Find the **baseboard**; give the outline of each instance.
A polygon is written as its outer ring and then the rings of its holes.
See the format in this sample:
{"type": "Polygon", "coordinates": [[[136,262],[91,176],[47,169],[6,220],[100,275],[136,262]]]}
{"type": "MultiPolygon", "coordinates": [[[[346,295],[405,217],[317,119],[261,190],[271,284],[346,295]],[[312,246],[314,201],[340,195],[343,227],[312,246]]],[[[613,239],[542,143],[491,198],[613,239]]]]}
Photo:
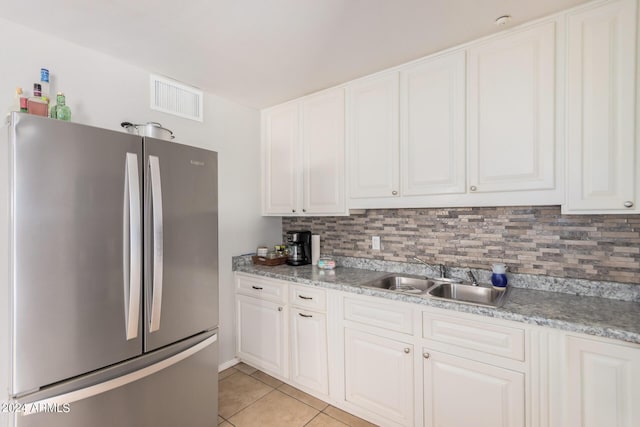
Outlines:
{"type": "Polygon", "coordinates": [[[236,365],[236,364],[240,363],[240,360],[239,359],[234,357],[234,358],[219,365],[219,369],[218,367],[219,372],[220,372],[229,368],[236,365]]]}

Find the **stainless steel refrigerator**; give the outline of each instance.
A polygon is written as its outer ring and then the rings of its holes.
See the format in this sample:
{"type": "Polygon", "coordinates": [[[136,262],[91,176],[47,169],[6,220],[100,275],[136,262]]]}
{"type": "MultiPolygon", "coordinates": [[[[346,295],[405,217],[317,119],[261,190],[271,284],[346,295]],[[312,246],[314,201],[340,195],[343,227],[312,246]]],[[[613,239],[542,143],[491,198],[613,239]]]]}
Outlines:
{"type": "Polygon", "coordinates": [[[7,151],[7,224],[8,279],[2,279],[2,298],[9,301],[8,319],[2,319],[2,327],[9,327],[5,359],[9,365],[8,395],[11,403],[12,421],[18,427],[133,426],[217,426],[217,327],[218,323],[217,180],[217,153],[171,142],[13,112],[0,148],[7,151]]]}

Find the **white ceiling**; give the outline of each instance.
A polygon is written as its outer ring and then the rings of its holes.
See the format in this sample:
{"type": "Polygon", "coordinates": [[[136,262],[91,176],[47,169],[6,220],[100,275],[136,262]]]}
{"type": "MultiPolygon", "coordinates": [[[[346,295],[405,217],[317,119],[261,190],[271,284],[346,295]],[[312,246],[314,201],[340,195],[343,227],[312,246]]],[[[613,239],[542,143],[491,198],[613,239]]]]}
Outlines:
{"type": "Polygon", "coordinates": [[[0,16],[125,60],[155,73],[159,73],[249,106],[263,108],[399,64],[451,46],[499,31],[493,22],[499,15],[509,14],[513,16],[512,26],[582,3],[587,0],[182,0],[16,0],[4,2],[0,10],[0,16]]]}

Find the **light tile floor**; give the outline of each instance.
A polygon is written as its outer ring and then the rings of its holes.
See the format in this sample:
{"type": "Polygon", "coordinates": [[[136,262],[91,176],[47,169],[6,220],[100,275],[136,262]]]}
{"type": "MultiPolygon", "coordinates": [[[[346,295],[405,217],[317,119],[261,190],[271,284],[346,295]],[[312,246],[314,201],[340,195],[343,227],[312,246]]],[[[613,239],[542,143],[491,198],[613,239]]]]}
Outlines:
{"type": "Polygon", "coordinates": [[[219,374],[219,410],[218,423],[220,427],[325,427],[369,427],[374,425],[328,404],[243,363],[241,363],[224,371],[219,374]]]}

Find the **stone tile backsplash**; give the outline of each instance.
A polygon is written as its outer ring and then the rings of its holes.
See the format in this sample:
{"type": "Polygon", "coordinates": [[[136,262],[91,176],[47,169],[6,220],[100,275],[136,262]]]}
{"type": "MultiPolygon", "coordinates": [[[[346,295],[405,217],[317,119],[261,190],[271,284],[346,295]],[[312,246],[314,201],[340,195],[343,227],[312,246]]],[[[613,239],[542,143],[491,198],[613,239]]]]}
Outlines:
{"type": "Polygon", "coordinates": [[[342,217],[283,217],[283,232],[291,230],[308,230],[321,235],[321,254],[407,262],[412,262],[412,256],[418,256],[432,264],[443,263],[450,266],[488,269],[493,262],[505,262],[513,273],[539,274],[558,277],[640,284],[640,215],[561,215],[559,206],[536,206],[528,207],[427,208],[423,209],[385,209],[367,210],[365,214],[342,217]],[[371,238],[374,234],[381,237],[381,251],[371,251],[371,238]]]}

